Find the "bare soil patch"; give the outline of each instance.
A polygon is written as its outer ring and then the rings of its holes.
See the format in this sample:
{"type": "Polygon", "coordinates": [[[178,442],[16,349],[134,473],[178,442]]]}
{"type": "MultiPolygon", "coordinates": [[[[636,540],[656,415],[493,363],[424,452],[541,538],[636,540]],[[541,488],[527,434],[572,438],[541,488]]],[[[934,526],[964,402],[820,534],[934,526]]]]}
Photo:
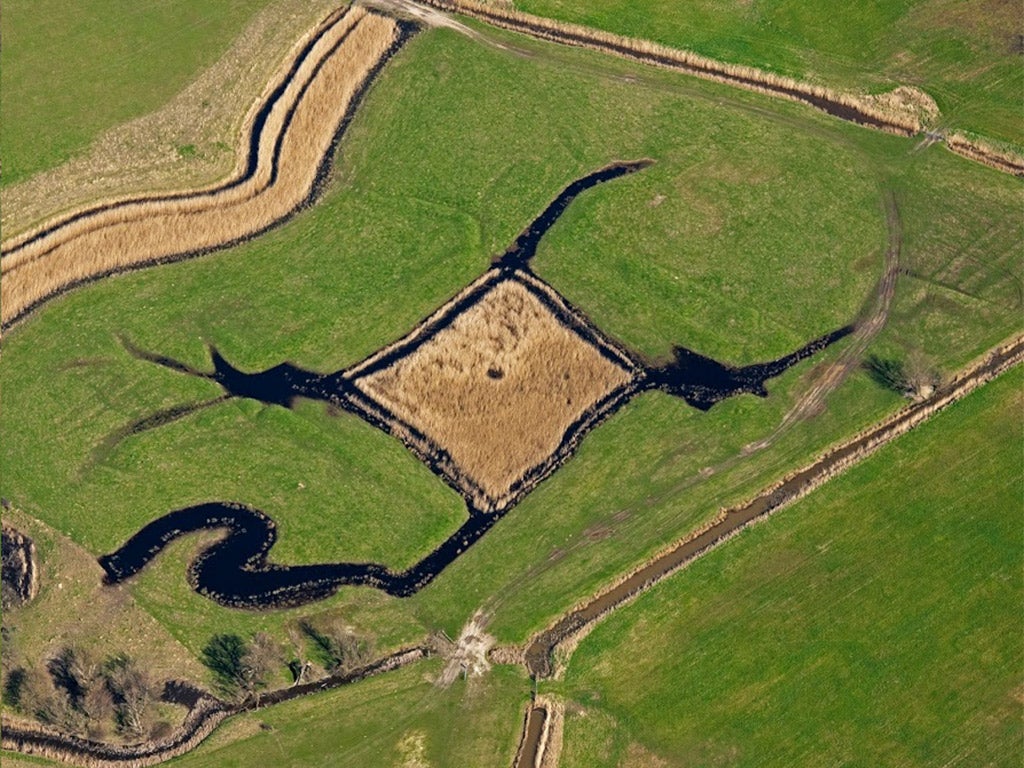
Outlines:
{"type": "Polygon", "coordinates": [[[445,688],[450,686],[460,675],[477,677],[485,674],[490,668],[488,653],[495,643],[495,638],[486,633],[487,618],[482,614],[477,612],[463,628],[453,646],[446,651],[447,662],[437,682],[438,685],[445,688]]]}

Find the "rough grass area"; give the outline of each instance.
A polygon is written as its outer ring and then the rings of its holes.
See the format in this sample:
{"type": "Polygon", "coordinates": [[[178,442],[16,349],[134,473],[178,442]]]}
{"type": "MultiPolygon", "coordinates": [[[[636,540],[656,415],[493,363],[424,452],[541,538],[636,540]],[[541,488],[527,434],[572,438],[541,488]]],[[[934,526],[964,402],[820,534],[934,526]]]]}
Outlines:
{"type": "Polygon", "coordinates": [[[449,327],[392,366],[358,379],[358,385],[389,408],[398,418],[429,435],[493,504],[509,493],[512,484],[556,452],[568,427],[602,398],[630,381],[631,372],[605,358],[598,349],[567,327],[521,283],[508,279],[493,286],[479,302],[460,314],[449,327]]]}
{"type": "Polygon", "coordinates": [[[520,736],[521,712],[528,697],[528,683],[520,670],[496,668],[486,678],[458,681],[446,690],[435,686],[428,678],[440,673],[440,661],[418,663],[386,676],[254,713],[228,723],[194,753],[174,763],[186,768],[244,766],[269,762],[282,766],[357,766],[365,768],[403,766],[511,766],[520,736]]]}
{"type": "Polygon", "coordinates": [[[1011,0],[985,0],[967,5],[943,0],[883,0],[879,2],[832,5],[784,0],[728,4],[707,0],[680,4],[671,0],[647,0],[639,3],[628,0],[525,0],[516,5],[524,11],[686,49],[730,63],[743,64],[834,87],[875,92],[901,85],[918,86],[936,99],[942,113],[941,127],[962,128],[1024,147],[1019,105],[1024,86],[1024,68],[1020,67],[1022,29],[1019,5],[1011,0]]]}
{"type": "MultiPolygon", "coordinates": [[[[73,159],[25,179],[4,184],[0,193],[0,225],[5,240],[60,212],[131,193],[148,193],[206,185],[227,177],[243,159],[249,147],[240,145],[245,118],[300,38],[337,6],[332,0],[277,0],[258,11],[212,65],[193,75],[195,79],[157,109],[98,133],[86,148],[73,150],[73,159]]],[[[13,50],[8,44],[0,56],[5,65],[48,45],[53,26],[37,26],[16,36],[13,50]]],[[[107,92],[138,87],[132,78],[119,78],[116,82],[104,81],[107,92]]],[[[60,111],[52,99],[38,99],[28,109],[60,111]]],[[[39,68],[32,71],[31,77],[52,77],[52,70],[39,68]]],[[[18,131],[7,125],[0,128],[0,147],[6,149],[4,129],[18,131]]],[[[66,67],[72,63],[66,58],[53,66],[66,67]]],[[[56,119],[46,124],[47,131],[60,124],[56,119]]]]}
{"type": "Polygon", "coordinates": [[[32,174],[59,165],[86,148],[102,131],[158,108],[173,97],[216,60],[267,0],[246,0],[212,5],[201,0],[179,0],[143,5],[126,0],[91,0],[69,4],[60,0],[14,0],[4,4],[4,42],[0,56],[0,87],[4,117],[0,137],[4,186],[26,179],[32,174]]]}
{"type": "Polygon", "coordinates": [[[552,686],[571,699],[562,766],[620,765],[630,753],[690,759],[701,764],[759,765],[836,764],[853,761],[896,766],[942,765],[961,759],[976,765],[1009,765],[1017,759],[1022,738],[1020,670],[1024,660],[1019,607],[1023,598],[1021,528],[1024,488],[1020,470],[1022,371],[1018,368],[889,446],[822,489],[705,557],[598,625],[571,657],[564,682],[552,686]]]}
{"type": "MultiPolygon", "coordinates": [[[[5,685],[12,671],[21,668],[42,668],[42,663],[69,647],[101,659],[124,654],[138,661],[158,680],[174,678],[202,679],[205,673],[193,650],[177,640],[166,624],[142,608],[125,590],[102,587],[102,573],[92,554],[51,528],[15,510],[4,511],[4,520],[31,536],[36,546],[40,588],[38,595],[27,605],[4,612],[3,672],[5,685]]],[[[171,708],[168,714],[177,723],[184,715],[184,710],[171,708]]]]}
{"type": "Polygon", "coordinates": [[[199,251],[235,241],[265,229],[291,213],[310,195],[324,154],[329,150],[339,125],[367,77],[393,44],[398,28],[393,19],[351,8],[317,42],[313,54],[303,61],[266,120],[256,171],[242,183],[222,189],[213,194],[136,204],[103,211],[71,223],[6,255],[3,265],[2,318],[5,325],[41,299],[70,284],[137,264],[199,251]]]}
{"type": "MultiPolygon", "coordinates": [[[[253,503],[278,521],[279,540],[270,559],[288,563],[373,559],[397,568],[414,561],[458,527],[465,513],[461,500],[395,440],[348,415],[334,416],[310,402],[293,411],[234,400],[112,445],[108,436],[161,408],[217,397],[217,387],[129,357],[115,337],[209,370],[206,340],[244,371],[261,370],[287,359],[312,370],[338,371],[396,340],[481,273],[567,182],[617,159],[651,157],[653,167],[586,192],[552,229],[535,262],[536,270],[607,332],[653,356],[667,355],[676,342],[736,364],[774,358],[852,320],[868,297],[881,269],[887,239],[882,194],[894,187],[903,213],[904,257],[914,270],[897,285],[897,314],[875,351],[896,356],[922,346],[942,371],[951,371],[1020,327],[1020,182],[934,148],[913,154],[913,142],[845,125],[802,107],[577,51],[516,40],[531,56],[512,55],[441,30],[422,33],[386,68],[344,140],[333,184],[321,204],[258,241],[202,259],[115,278],[59,298],[5,338],[0,368],[0,493],[97,555],[114,547],[148,521],[174,508],[215,498],[253,503]],[[957,268],[981,233],[987,245],[957,268]]],[[[441,626],[454,635],[481,604],[495,613],[489,630],[502,641],[518,641],[654,551],[899,405],[900,399],[857,372],[829,400],[826,412],[778,437],[771,448],[739,461],[745,446],[770,434],[843,343],[772,381],[768,400],[739,396],[702,413],[659,393],[640,397],[586,438],[579,453],[421,593],[402,602],[356,587],[306,611],[334,611],[361,629],[400,641],[441,626]]],[[[184,577],[189,538],[126,588],[184,643],[197,650],[213,631],[252,631],[263,621],[275,633],[296,614],[254,615],[225,610],[189,592],[184,577]]]]}

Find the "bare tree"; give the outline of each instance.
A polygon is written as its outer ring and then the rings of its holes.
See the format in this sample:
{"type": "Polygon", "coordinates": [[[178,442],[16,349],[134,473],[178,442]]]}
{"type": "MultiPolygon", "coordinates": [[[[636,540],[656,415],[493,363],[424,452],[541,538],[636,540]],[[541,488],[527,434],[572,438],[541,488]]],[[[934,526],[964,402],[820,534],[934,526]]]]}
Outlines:
{"type": "Polygon", "coordinates": [[[240,686],[246,693],[253,693],[265,687],[274,669],[282,665],[282,654],[280,646],[266,633],[259,632],[254,635],[252,642],[242,657],[240,665],[240,686]]]}
{"type": "Polygon", "coordinates": [[[315,625],[305,621],[301,626],[303,630],[315,644],[325,662],[325,667],[332,672],[346,672],[367,662],[373,655],[373,641],[369,636],[357,633],[338,617],[315,625]]]}
{"type": "Polygon", "coordinates": [[[940,378],[931,361],[920,349],[913,349],[903,361],[893,358],[882,358],[876,355],[869,355],[864,365],[870,377],[881,386],[915,400],[923,400],[931,395],[940,382],[940,378]]]}
{"type": "Polygon", "coordinates": [[[101,738],[105,733],[107,724],[113,721],[116,713],[116,709],[113,696],[105,681],[101,678],[96,678],[90,684],[82,702],[82,710],[86,718],[90,736],[94,738],[101,738]]]}
{"type": "Polygon", "coordinates": [[[61,721],[61,702],[51,676],[46,672],[34,667],[23,670],[18,692],[18,705],[21,711],[44,722],[57,724],[61,721]]]}
{"type": "Polygon", "coordinates": [[[922,400],[930,397],[940,382],[940,378],[931,360],[920,349],[914,349],[909,353],[904,368],[906,391],[908,396],[916,400],[922,400]]]}
{"type": "Polygon", "coordinates": [[[111,692],[119,724],[122,729],[135,736],[139,736],[145,733],[151,724],[153,704],[157,698],[156,686],[149,674],[126,655],[113,658],[107,667],[107,684],[111,692]]]}

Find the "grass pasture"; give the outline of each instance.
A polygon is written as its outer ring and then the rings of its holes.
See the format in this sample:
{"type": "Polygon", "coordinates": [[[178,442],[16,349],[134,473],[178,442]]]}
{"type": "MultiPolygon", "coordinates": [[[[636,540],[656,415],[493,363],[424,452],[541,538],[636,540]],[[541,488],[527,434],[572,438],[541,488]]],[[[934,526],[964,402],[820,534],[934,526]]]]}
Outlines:
{"type": "Polygon", "coordinates": [[[54,0],[16,0],[5,4],[3,53],[0,63],[4,118],[0,138],[4,186],[19,182],[40,171],[55,167],[82,151],[103,131],[160,107],[191,82],[202,69],[212,64],[267,0],[243,0],[212,5],[194,0],[183,0],[143,5],[122,0],[99,0],[70,4],[54,0]]]}
{"type": "Polygon", "coordinates": [[[817,3],[776,0],[754,4],[726,4],[705,0],[680,4],[668,0],[580,2],[576,0],[527,0],[516,4],[523,11],[690,50],[725,62],[746,65],[835,88],[876,93],[901,85],[918,86],[935,99],[942,113],[941,127],[960,129],[1024,147],[1024,134],[1019,109],[1024,88],[1024,69],[1020,67],[1022,23],[1019,6],[1004,0],[987,0],[966,4],[937,0],[880,0],[837,7],[817,3]]]}
{"type": "Polygon", "coordinates": [[[439,689],[429,679],[440,671],[437,661],[417,664],[387,676],[248,715],[228,725],[197,750],[172,764],[187,768],[245,766],[272,759],[276,766],[361,766],[429,765],[434,766],[511,765],[518,745],[522,715],[528,696],[527,680],[517,669],[497,668],[484,680],[458,681],[448,689],[439,689]]]}
{"type": "Polygon", "coordinates": [[[1016,758],[1024,735],[1020,721],[1020,672],[1024,659],[1019,607],[1023,598],[1021,526],[1023,488],[1020,471],[1022,374],[1018,368],[900,439],[807,498],[688,567],[598,625],[571,657],[564,682],[552,686],[578,704],[567,720],[564,766],[620,765],[631,752],[704,764],[759,765],[831,764],[852,761],[895,766],[939,765],[962,758],[975,765],[1010,765],[1016,758]]]}
{"type": "MultiPolygon", "coordinates": [[[[935,148],[913,153],[914,142],[861,129],[795,105],[578,51],[515,39],[531,56],[506,54],[443,29],[419,33],[380,76],[342,143],[336,169],[322,202],[258,240],[210,256],[105,280],[57,299],[5,337],[0,369],[0,494],[95,555],[114,548],[146,522],[179,506],[216,499],[250,502],[277,520],[279,538],[270,560],[291,563],[371,559],[397,568],[414,562],[462,523],[463,501],[393,439],[357,420],[306,402],[293,410],[233,400],[112,445],[106,438],[153,411],[219,396],[218,386],[131,358],[117,341],[119,333],[141,347],[208,369],[206,341],[242,370],[263,370],[284,360],[325,373],[340,370],[395,341],[480,274],[567,182],[614,160],[652,158],[652,167],[582,194],[546,237],[533,266],[608,334],[656,359],[679,343],[736,365],[775,358],[853,319],[871,296],[888,238],[882,199],[892,189],[901,207],[904,264],[890,324],[872,351],[898,357],[920,348],[947,374],[1020,328],[1020,182],[935,148]]],[[[125,590],[194,655],[215,631],[283,633],[289,621],[331,612],[393,648],[441,627],[453,635],[481,605],[494,613],[489,632],[516,643],[637,562],[824,449],[898,407],[901,399],[856,371],[829,400],[826,412],[779,435],[769,448],[738,461],[746,446],[769,435],[842,347],[841,343],[769,383],[770,398],[737,397],[703,414],[661,393],[641,396],[588,436],[575,455],[424,591],[404,601],[349,587],[327,602],[292,611],[261,614],[225,610],[189,591],[183,575],[197,539],[178,542],[125,590]]],[[[368,713],[347,719],[312,699],[265,713],[274,731],[260,731],[255,716],[239,722],[238,756],[264,755],[279,738],[299,763],[332,739],[348,744],[428,693],[416,667],[334,696],[337,710],[368,713]]],[[[491,693],[429,694],[443,702],[408,728],[442,732],[453,712],[500,712],[501,729],[479,741],[506,764],[526,683],[505,669],[491,693]]],[[[216,765],[233,758],[211,742],[189,759],[216,765]]],[[[393,765],[395,740],[359,755],[393,765]]],[[[446,759],[428,734],[424,750],[438,764],[446,759]]]]}

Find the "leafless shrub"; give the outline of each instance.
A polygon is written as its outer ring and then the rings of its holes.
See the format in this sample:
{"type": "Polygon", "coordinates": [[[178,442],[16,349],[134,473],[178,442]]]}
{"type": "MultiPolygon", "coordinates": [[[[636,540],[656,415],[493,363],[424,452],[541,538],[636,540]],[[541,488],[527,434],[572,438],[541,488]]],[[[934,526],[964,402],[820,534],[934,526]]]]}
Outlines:
{"type": "Polygon", "coordinates": [[[22,712],[43,722],[53,724],[58,724],[62,721],[63,707],[61,699],[49,673],[36,667],[24,668],[18,687],[17,696],[17,706],[22,712]]]}
{"type": "Polygon", "coordinates": [[[365,664],[372,658],[374,651],[374,644],[371,637],[356,632],[337,617],[315,623],[303,622],[300,627],[314,644],[322,658],[326,669],[331,672],[345,672],[365,664]]]}
{"type": "Polygon", "coordinates": [[[112,695],[117,721],[121,730],[133,736],[143,736],[153,725],[154,705],[159,695],[159,689],[148,672],[129,657],[122,655],[109,660],[106,670],[107,684],[112,695]]]}
{"type": "Polygon", "coordinates": [[[870,376],[877,384],[914,400],[923,400],[930,397],[940,382],[940,377],[930,359],[919,350],[914,349],[904,359],[884,358],[877,355],[870,355],[865,361],[864,366],[870,376]]]}
{"type": "Polygon", "coordinates": [[[258,632],[254,636],[252,641],[241,660],[242,689],[248,693],[253,693],[267,686],[274,672],[283,666],[282,649],[270,636],[262,632],[258,632]]]}

